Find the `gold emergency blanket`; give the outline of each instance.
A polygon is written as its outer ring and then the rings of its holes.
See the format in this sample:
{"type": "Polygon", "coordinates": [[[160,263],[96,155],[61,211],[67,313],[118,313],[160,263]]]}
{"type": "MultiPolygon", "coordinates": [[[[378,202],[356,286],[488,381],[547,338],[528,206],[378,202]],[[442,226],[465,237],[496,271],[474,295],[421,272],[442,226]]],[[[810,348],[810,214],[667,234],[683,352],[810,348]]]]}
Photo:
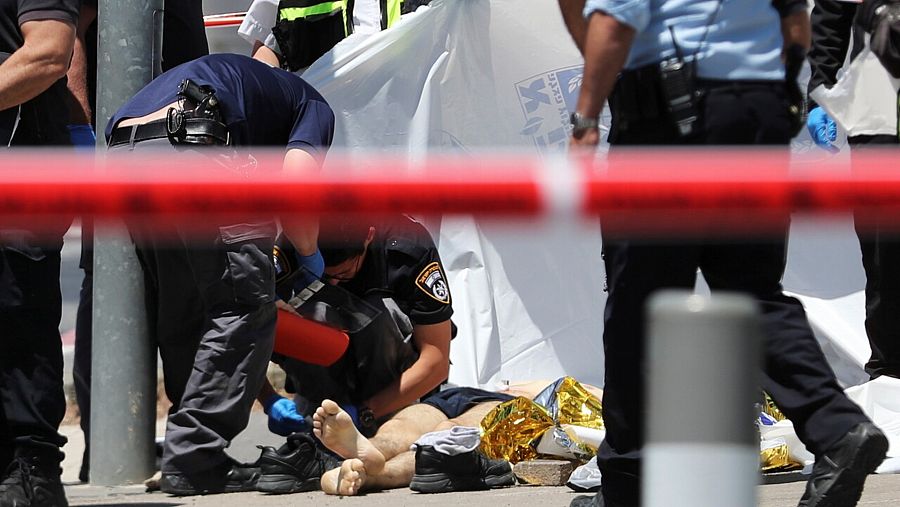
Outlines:
{"type": "Polygon", "coordinates": [[[766,446],[760,450],[760,468],[763,473],[780,472],[794,470],[802,468],[802,465],[791,458],[788,445],[782,441],[770,446],[766,446]]]}
{"type": "Polygon", "coordinates": [[[772,399],[768,394],[764,392],[765,398],[764,402],[762,406],[762,411],[773,418],[776,421],[780,421],[786,419],[784,415],[772,399]]]}
{"type": "MultiPolygon", "coordinates": [[[[571,377],[563,377],[549,386],[536,397],[534,401],[519,397],[499,405],[485,416],[481,422],[482,434],[481,450],[489,457],[495,459],[504,459],[512,463],[537,458],[539,454],[536,449],[537,443],[549,429],[559,427],[562,423],[597,429],[603,429],[600,400],[571,377]]],[[[571,445],[577,448],[580,455],[587,446],[572,438],[571,445]]]]}

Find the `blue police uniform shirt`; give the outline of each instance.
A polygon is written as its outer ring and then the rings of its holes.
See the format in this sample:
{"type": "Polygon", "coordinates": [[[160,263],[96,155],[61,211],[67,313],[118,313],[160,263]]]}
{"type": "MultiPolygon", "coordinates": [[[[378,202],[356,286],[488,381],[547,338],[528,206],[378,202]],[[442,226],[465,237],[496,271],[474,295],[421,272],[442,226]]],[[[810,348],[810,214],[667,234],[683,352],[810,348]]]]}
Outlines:
{"type": "Polygon", "coordinates": [[[781,55],[783,42],[780,26],[780,16],[769,0],[586,0],[584,15],[587,19],[596,11],[603,12],[637,31],[624,69],[632,70],[677,56],[672,33],[686,60],[697,59],[697,75],[702,78],[726,80],[783,80],[785,76],[781,55]]]}
{"type": "Polygon", "coordinates": [[[208,85],[214,89],[219,100],[223,121],[227,125],[235,146],[284,146],[302,149],[316,156],[323,156],[331,144],[334,128],[334,114],[324,98],[310,85],[294,74],[272,67],[243,55],[229,54],[212,54],[180,65],[160,75],[140,91],[114,114],[106,128],[107,140],[117,122],[124,119],[144,116],[176,101],[178,88],[183,79],[190,79],[199,85],[208,85]]]}

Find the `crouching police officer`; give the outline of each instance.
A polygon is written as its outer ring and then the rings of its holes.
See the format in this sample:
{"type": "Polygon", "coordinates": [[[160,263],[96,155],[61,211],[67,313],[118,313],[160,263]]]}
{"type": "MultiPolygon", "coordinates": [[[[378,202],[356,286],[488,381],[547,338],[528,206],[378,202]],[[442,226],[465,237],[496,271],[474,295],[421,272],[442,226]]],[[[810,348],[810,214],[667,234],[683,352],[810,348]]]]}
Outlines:
{"type": "MultiPolygon", "coordinates": [[[[422,225],[405,214],[376,221],[356,218],[321,219],[319,245],[325,264],[325,283],[292,282],[298,263],[289,242],[280,240],[275,251],[276,264],[279,268],[279,292],[288,301],[292,287],[297,295],[289,300],[301,314],[326,320],[348,331],[350,338],[346,353],[331,366],[319,366],[284,357],[275,358],[288,375],[292,389],[297,393],[296,404],[269,391],[260,394],[270,418],[270,428],[283,434],[310,429],[304,416],[311,416],[326,398],[337,401],[351,416],[362,433],[372,437],[381,422],[435,390],[447,379],[449,371],[449,346],[456,329],[450,319],[453,312],[449,288],[437,249],[429,233],[422,225]]],[[[296,454],[287,456],[291,449],[289,445],[278,451],[286,455],[277,456],[264,452],[260,462],[263,468],[259,490],[271,493],[295,492],[306,483],[318,488],[318,483],[305,476],[282,480],[305,469],[296,462],[293,468],[277,464],[307,458],[296,454]]],[[[293,318],[285,312],[279,311],[280,318],[293,318]]]]}
{"type": "MultiPolygon", "coordinates": [[[[597,119],[608,96],[613,120],[610,134],[611,156],[619,145],[787,145],[802,124],[795,78],[809,43],[809,23],[805,1],[709,0],[686,2],[679,0],[587,0],[584,13],[587,20],[584,79],[573,120],[572,146],[594,148],[599,142],[597,119]]],[[[602,493],[595,497],[577,497],[571,505],[639,506],[640,454],[643,443],[643,415],[644,305],[650,294],[663,287],[693,288],[698,266],[712,289],[747,292],[759,300],[766,334],[763,385],[796,428],[798,435],[817,458],[801,506],[853,506],[860,496],[865,478],[884,458],[888,440],[841,390],[815,339],[800,302],[783,294],[781,284],[789,217],[785,216],[782,231],[763,242],[732,243],[700,238],[690,244],[638,242],[604,232],[604,252],[609,291],[605,314],[604,343],[606,374],[603,402],[607,433],[596,458],[603,475],[602,493]]]]}
{"type": "MultiPolygon", "coordinates": [[[[166,392],[173,405],[168,418],[162,462],[161,490],[178,496],[254,489],[259,469],[240,466],[223,452],[232,438],[246,427],[252,403],[262,384],[272,348],[276,316],[274,301],[274,271],[270,258],[277,227],[269,218],[238,224],[215,224],[211,227],[181,224],[145,229],[142,224],[129,224],[146,278],[148,319],[163,360],[166,392]]],[[[228,166],[231,159],[239,164],[248,146],[285,146],[284,171],[296,171],[321,161],[333,138],[334,114],[322,96],[299,77],[241,55],[214,54],[191,61],[162,74],[134,96],[111,118],[106,134],[110,152],[142,154],[160,150],[176,153],[185,166],[209,167],[212,158],[228,166]]],[[[315,227],[281,223],[302,255],[317,257],[315,227]]]]}

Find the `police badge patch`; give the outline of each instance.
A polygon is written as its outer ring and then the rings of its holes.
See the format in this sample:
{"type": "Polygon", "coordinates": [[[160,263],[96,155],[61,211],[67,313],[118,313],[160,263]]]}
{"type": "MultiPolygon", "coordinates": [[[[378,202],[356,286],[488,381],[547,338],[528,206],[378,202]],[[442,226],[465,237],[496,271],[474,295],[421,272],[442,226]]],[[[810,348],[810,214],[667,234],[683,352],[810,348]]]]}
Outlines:
{"type": "Polygon", "coordinates": [[[424,292],[434,299],[445,304],[450,304],[450,293],[441,268],[439,262],[432,262],[422,270],[416,279],[416,285],[424,292]]]}

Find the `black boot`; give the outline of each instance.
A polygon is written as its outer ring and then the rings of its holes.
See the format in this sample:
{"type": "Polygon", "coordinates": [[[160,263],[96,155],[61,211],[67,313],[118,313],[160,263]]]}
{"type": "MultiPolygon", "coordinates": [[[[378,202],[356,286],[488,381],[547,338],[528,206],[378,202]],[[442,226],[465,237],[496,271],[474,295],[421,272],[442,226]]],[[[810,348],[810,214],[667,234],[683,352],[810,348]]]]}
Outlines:
{"type": "Polygon", "coordinates": [[[261,476],[257,484],[257,490],[263,492],[271,494],[282,494],[318,490],[322,474],[326,471],[340,466],[340,461],[327,454],[318,448],[314,439],[308,435],[298,433],[288,437],[287,442],[277,450],[270,446],[259,446],[263,451],[257,463],[261,466],[261,476]]]}
{"type": "Polygon", "coordinates": [[[431,446],[417,446],[415,454],[415,472],[410,484],[410,489],[423,493],[435,493],[461,491],[484,490],[515,485],[516,481],[510,463],[504,460],[491,460],[476,450],[456,455],[449,455],[438,452],[431,446]]]}
{"type": "Polygon", "coordinates": [[[5,477],[0,484],[0,507],[69,507],[60,478],[61,470],[58,463],[54,460],[43,460],[37,457],[29,456],[21,456],[15,458],[6,469],[5,477]]]}

